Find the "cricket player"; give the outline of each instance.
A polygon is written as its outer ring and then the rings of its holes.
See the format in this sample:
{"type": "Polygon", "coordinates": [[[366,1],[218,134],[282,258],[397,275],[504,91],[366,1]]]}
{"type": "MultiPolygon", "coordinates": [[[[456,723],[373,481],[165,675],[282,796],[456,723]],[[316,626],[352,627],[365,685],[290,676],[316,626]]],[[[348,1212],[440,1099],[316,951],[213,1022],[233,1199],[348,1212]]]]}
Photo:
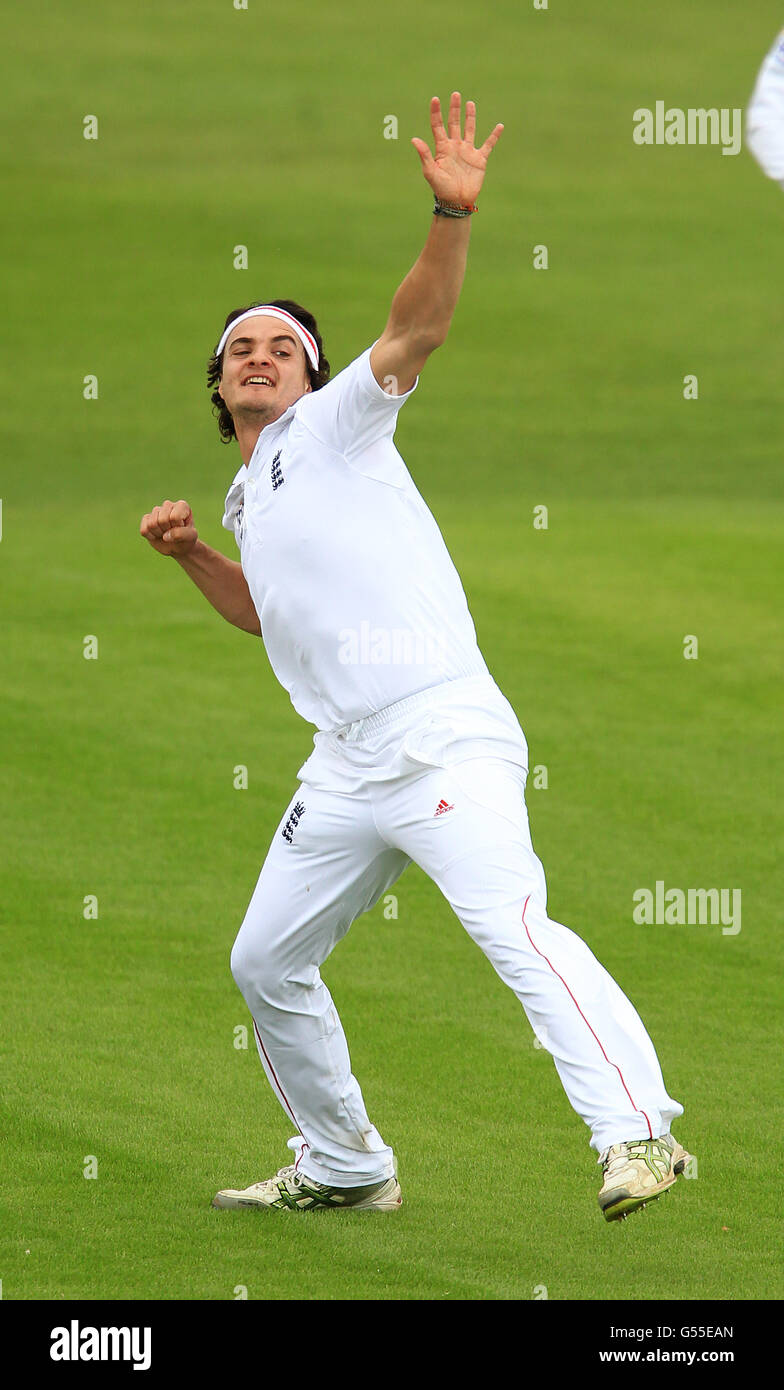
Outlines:
{"type": "Polygon", "coordinates": [[[758,75],[746,114],[746,140],[749,148],[766,175],[776,181],[784,190],[784,30],[778,36],[772,48],[766,56],[758,75]]]}
{"type": "Polygon", "coordinates": [[[568,1099],[587,1125],[604,1174],[598,1203],[607,1220],[622,1218],[670,1188],[690,1158],[669,1130],[684,1108],[667,1094],[653,1044],[631,1003],[579,936],[548,917],[545,874],[531,844],[524,793],[528,766],[527,739],[481,655],[465,595],[442,536],[393,442],[398,412],[416,389],[429,355],[445,341],[463,282],[472,216],[501,124],[476,148],[476,104],[467,101],[463,136],[460,92],[453,92],[445,130],[438,97],[429,106],[435,152],[421,139],[412,140],[435,201],[425,249],[396,292],[382,336],[331,380],[314,316],[291,299],[262,303],[229,314],[207,370],[221,434],[236,439],[242,461],[226,497],[223,525],[234,533],[241,557],[237,564],[199,541],[189,503],[165,501],[142,519],[141,533],[159,553],[174,557],[224,619],[263,640],[272,667],[301,716],[315,726],[314,747],[281,818],[233,947],[231,969],[250,1010],[261,1065],[293,1128],[293,1160],[268,1179],[217,1192],[216,1207],[395,1211],[402,1200],[395,1155],[369,1118],[335,1005],[319,971],[355,919],[374,905],[413,860],[435,881],[459,920],[521,1002],[535,1034],[552,1055],[568,1099]]]}

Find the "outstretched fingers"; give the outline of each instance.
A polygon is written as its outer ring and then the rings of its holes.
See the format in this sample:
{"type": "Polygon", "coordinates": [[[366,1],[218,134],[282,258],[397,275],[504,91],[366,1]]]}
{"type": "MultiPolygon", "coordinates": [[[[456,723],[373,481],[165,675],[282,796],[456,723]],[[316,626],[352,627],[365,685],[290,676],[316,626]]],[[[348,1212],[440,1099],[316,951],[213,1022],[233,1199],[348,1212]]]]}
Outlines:
{"type": "Polygon", "coordinates": [[[444,125],[440,100],[437,95],[431,98],[430,109],[431,128],[435,145],[435,159],[426,142],[415,137],[411,140],[420,156],[426,178],[436,162],[446,156],[448,145],[470,145],[485,161],[495,146],[504,128],[503,123],[498,123],[480,148],[475,147],[476,123],[476,103],[472,100],[466,101],[465,118],[465,135],[461,137],[461,93],[456,91],[451,94],[448,116],[448,132],[444,125]]]}

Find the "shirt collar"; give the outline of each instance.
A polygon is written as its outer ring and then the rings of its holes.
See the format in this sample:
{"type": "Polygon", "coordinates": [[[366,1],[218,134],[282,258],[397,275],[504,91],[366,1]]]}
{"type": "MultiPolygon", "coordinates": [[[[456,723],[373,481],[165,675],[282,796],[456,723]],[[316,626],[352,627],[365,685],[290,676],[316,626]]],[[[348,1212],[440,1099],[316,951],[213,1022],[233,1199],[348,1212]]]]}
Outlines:
{"type": "Polygon", "coordinates": [[[260,434],[248,464],[241,463],[233,480],[226,497],[226,517],[233,516],[243,499],[245,483],[250,474],[252,466],[264,439],[265,435],[269,436],[269,432],[290,421],[296,410],[299,400],[291,406],[276,420],[262,430],[260,434]]]}
{"type": "Polygon", "coordinates": [[[293,417],[299,402],[295,402],[275,421],[264,427],[260,433],[247,467],[246,476],[250,474],[256,460],[264,444],[271,438],[278,433],[280,428],[288,424],[293,417]]]}

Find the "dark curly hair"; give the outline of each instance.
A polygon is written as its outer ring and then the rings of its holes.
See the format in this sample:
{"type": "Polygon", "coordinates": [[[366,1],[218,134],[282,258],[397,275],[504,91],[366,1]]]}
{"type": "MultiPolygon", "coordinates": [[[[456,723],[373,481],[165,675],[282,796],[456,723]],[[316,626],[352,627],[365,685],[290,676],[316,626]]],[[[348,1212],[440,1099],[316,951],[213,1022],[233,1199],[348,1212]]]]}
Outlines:
{"type": "MultiPolygon", "coordinates": [[[[309,311],[295,301],[279,299],[275,300],[261,300],[231,311],[225,321],[224,330],[237,318],[248,309],[268,305],[287,311],[312,335],[317,344],[319,359],[319,369],[315,371],[306,355],[306,367],[312,391],[317,391],[330,380],[330,364],[323,354],[322,341],[315,318],[309,311]]],[[[224,442],[229,442],[236,437],[233,418],[217,388],[222,375],[222,362],[223,354],[219,357],[213,352],[207,364],[207,387],[212,388],[211,398],[221,437],[224,442]]]]}

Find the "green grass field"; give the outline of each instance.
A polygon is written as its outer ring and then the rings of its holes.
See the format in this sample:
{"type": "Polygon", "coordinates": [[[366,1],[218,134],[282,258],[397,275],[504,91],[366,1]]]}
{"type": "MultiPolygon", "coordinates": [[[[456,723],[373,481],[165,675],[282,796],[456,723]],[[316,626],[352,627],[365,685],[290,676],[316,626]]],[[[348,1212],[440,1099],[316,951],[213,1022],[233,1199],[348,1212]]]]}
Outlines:
{"type": "Polygon", "coordinates": [[[783,1296],[773,1263],[783,1036],[775,964],[780,931],[781,436],[784,197],[743,152],[726,158],[717,147],[637,147],[630,136],[636,107],[743,107],[782,16],[774,0],[734,7],[666,0],[649,13],[615,0],[596,8],[560,0],[547,11],[503,0],[486,12],[464,3],[276,7],[76,0],[56,13],[15,12],[6,76],[3,253],[7,273],[2,524],[3,1205],[0,1268],[4,1300],[151,1299],[262,1300],[532,1300],[700,1299],[753,1300],[783,1296]],[[581,934],[641,1011],[683,1115],[676,1132],[699,1157],[698,1176],[629,1222],[609,1227],[598,1213],[596,1157],[522,1011],[418,868],[399,880],[397,920],[378,907],[357,923],[325,967],[372,1119],[397,1152],[405,1205],[395,1217],[214,1212],[214,1190],[259,1180],[287,1161],[290,1126],[268,1087],[253,1047],[235,1048],[235,1029],[251,1022],[228,968],[231,945],[311,736],[269,670],[261,643],[222,622],[181,572],[138,537],[140,517],[166,497],[190,500],[202,538],[237,558],[219,518],[240,457],[218,441],[203,376],[227,310],[261,297],[294,297],[315,310],[334,372],[380,336],[391,297],[425,240],[432,204],[410,136],[429,137],[428,100],[457,88],[477,101],[480,138],[504,121],[474,221],[466,284],[448,343],[429,361],[395,438],[457,561],[486,658],[550,783],[527,794],[535,847],[547,871],[551,914],[581,934]],[[634,925],[632,894],[656,883],[742,889],[742,928],[634,925]],[[548,245],[549,269],[533,270],[533,246],[548,245]],[[248,246],[249,269],[232,268],[235,245],[248,246]],[[98,140],[82,138],[85,115],[98,116],[98,140]],[[683,399],[685,375],[697,374],[699,399],[683,399]],[[238,763],[249,767],[248,790],[232,788],[238,763]],[[382,136],[387,114],[399,118],[398,141],[382,136]],[[699,638],[699,659],[684,660],[685,636],[699,638]],[[98,637],[98,660],[83,659],[85,636],[98,637]],[[85,376],[98,376],[98,399],[83,399],[85,376]]]}

